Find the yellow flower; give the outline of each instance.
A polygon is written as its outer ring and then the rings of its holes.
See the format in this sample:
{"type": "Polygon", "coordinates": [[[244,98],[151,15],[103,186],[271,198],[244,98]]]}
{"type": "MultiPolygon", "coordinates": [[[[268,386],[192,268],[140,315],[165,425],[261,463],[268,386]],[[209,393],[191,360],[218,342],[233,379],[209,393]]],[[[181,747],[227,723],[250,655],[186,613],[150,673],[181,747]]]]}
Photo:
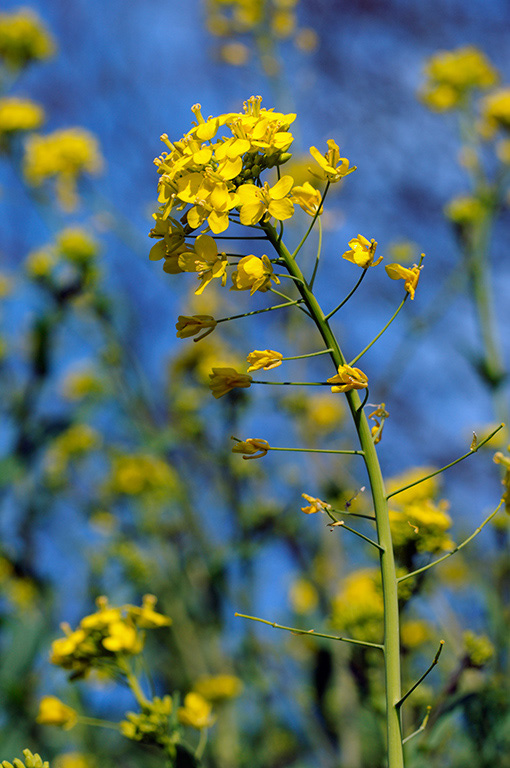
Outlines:
{"type": "Polygon", "coordinates": [[[120,620],[109,624],[107,628],[108,635],[102,641],[103,646],[108,650],[117,653],[122,653],[137,654],[143,649],[143,639],[137,632],[134,626],[124,620],[120,620]]]}
{"type": "Polygon", "coordinates": [[[375,423],[371,428],[371,434],[375,444],[379,443],[381,439],[385,421],[389,416],[389,412],[385,408],[385,403],[381,403],[380,405],[376,406],[375,410],[367,416],[368,420],[373,419],[375,423]]]}
{"type": "Polygon", "coordinates": [[[319,597],[316,587],[309,581],[299,577],[291,586],[289,592],[289,600],[293,609],[297,614],[304,615],[312,612],[317,608],[319,601],[319,597]]]}
{"type": "Polygon", "coordinates": [[[237,188],[237,193],[240,199],[240,222],[244,225],[253,225],[260,221],[264,216],[266,221],[272,216],[278,220],[285,220],[291,218],[294,212],[294,204],[289,196],[294,180],[291,175],[284,176],[271,188],[266,181],[262,187],[258,187],[253,184],[244,184],[237,188]]]}
{"type": "Polygon", "coordinates": [[[5,97],[0,99],[0,134],[5,133],[11,134],[15,132],[35,130],[41,127],[45,117],[43,108],[38,104],[28,99],[24,99],[17,97],[5,97]]]}
{"type": "Polygon", "coordinates": [[[30,252],[27,257],[25,263],[25,268],[29,277],[37,280],[49,277],[58,260],[55,250],[48,245],[30,252]]]}
{"type": "Polygon", "coordinates": [[[403,279],[405,280],[405,289],[409,294],[412,301],[414,298],[415,292],[419,279],[422,267],[418,267],[415,263],[412,268],[406,268],[397,263],[392,263],[385,267],[387,273],[390,278],[394,280],[403,279]]]}
{"type": "Polygon", "coordinates": [[[184,706],[178,708],[178,718],[180,723],[198,729],[206,728],[210,726],[214,723],[214,718],[211,713],[212,708],[210,703],[202,696],[199,693],[191,692],[184,697],[184,706]]]}
{"type": "Polygon", "coordinates": [[[260,258],[253,255],[247,255],[240,260],[237,265],[237,269],[232,274],[233,287],[230,290],[250,290],[250,295],[253,295],[258,289],[262,292],[268,291],[272,279],[278,285],[280,281],[279,278],[273,274],[272,264],[266,254],[260,258]]]}
{"type": "Polygon", "coordinates": [[[35,134],[30,136],[26,142],[23,166],[24,175],[28,184],[35,187],[42,186],[48,179],[55,178],[58,202],[66,210],[73,210],[77,204],[76,184],[78,179],[83,173],[96,174],[101,170],[103,161],[97,140],[88,130],[78,127],[54,131],[44,136],[35,134]]]}
{"type": "Polygon", "coordinates": [[[243,453],[243,459],[247,460],[264,457],[267,454],[270,447],[268,442],[266,440],[255,438],[249,438],[244,441],[239,440],[233,437],[232,439],[235,440],[235,444],[232,449],[233,453],[243,453]]]}
{"type": "Polygon", "coordinates": [[[14,765],[7,761],[2,761],[1,765],[5,768],[49,768],[49,761],[42,761],[42,759],[38,753],[33,753],[28,749],[23,750],[24,762],[17,758],[13,760],[14,765]]]}
{"type": "Polygon", "coordinates": [[[448,533],[453,521],[446,512],[447,502],[441,502],[437,506],[429,499],[408,504],[399,510],[389,510],[389,516],[393,542],[395,550],[405,550],[414,549],[418,552],[436,553],[452,549],[454,545],[448,533]]]}
{"type": "Polygon", "coordinates": [[[132,605],[124,606],[138,627],[146,629],[168,626],[172,625],[172,619],[165,615],[159,613],[154,610],[157,600],[156,596],[149,594],[145,594],[142,599],[142,607],[132,605]]]}
{"type": "Polygon", "coordinates": [[[462,195],[453,199],[446,205],[444,210],[445,214],[450,220],[456,224],[463,225],[473,223],[481,220],[485,213],[485,207],[479,198],[467,195],[462,195]]]}
{"type": "Polygon", "coordinates": [[[363,389],[368,387],[368,378],[359,368],[355,368],[346,364],[338,366],[338,373],[333,377],[327,379],[327,382],[336,385],[331,388],[332,393],[345,392],[355,389],[363,389]]]}
{"type": "Polygon", "coordinates": [[[207,700],[214,702],[237,697],[241,694],[243,687],[242,681],[238,677],[228,674],[220,674],[220,675],[200,677],[193,686],[195,692],[207,700]]]}
{"type": "Polygon", "coordinates": [[[402,622],[401,629],[401,641],[403,646],[407,649],[413,649],[418,647],[428,640],[430,636],[430,632],[426,622],[419,620],[406,620],[402,622]]]}
{"type": "Polygon", "coordinates": [[[464,646],[467,658],[471,667],[477,668],[481,668],[487,664],[494,656],[495,650],[493,645],[489,638],[485,635],[478,635],[468,629],[463,636],[464,646]]]}
{"type": "Polygon", "coordinates": [[[247,371],[249,372],[262,369],[265,370],[270,370],[281,365],[283,354],[273,350],[265,349],[267,350],[255,350],[247,356],[247,361],[250,365],[247,371]]]}
{"type": "Polygon", "coordinates": [[[82,753],[74,752],[70,752],[59,755],[55,760],[54,759],[52,768],[94,768],[95,763],[92,759],[82,753]]]}
{"type": "Polygon", "coordinates": [[[42,60],[50,57],[54,54],[55,48],[54,41],[38,16],[31,8],[20,8],[10,12],[0,13],[0,61],[4,60],[5,64],[13,69],[21,69],[33,60],[42,60]]]}
{"type": "Polygon", "coordinates": [[[432,109],[443,111],[457,107],[464,99],[465,95],[474,88],[486,89],[495,85],[499,78],[498,74],[484,54],[474,46],[466,46],[450,51],[441,51],[433,55],[426,64],[425,71],[428,81],[421,93],[422,100],[432,109]]]}
{"type": "Polygon", "coordinates": [[[321,207],[322,196],[319,190],[314,187],[306,180],[303,185],[294,186],[292,190],[292,201],[297,204],[307,213],[312,216],[314,216],[318,210],[321,215],[323,211],[322,205],[321,207]]]}
{"type": "Polygon", "coordinates": [[[165,497],[169,491],[175,489],[177,478],[174,470],[166,461],[150,454],[119,454],[113,457],[111,476],[108,484],[110,489],[113,493],[125,494],[133,496],[145,493],[151,493],[165,497]]]}
{"type": "Polygon", "coordinates": [[[218,399],[232,390],[236,388],[246,388],[250,387],[252,381],[252,377],[246,374],[239,373],[233,368],[226,367],[224,368],[213,368],[210,377],[210,388],[214,397],[218,399]]]}
{"type": "Polygon", "coordinates": [[[309,506],[300,509],[306,514],[314,514],[319,512],[323,512],[331,509],[331,505],[325,502],[318,498],[312,497],[307,494],[303,493],[302,496],[305,500],[309,502],[309,506]]]}
{"type": "Polygon", "coordinates": [[[194,246],[194,251],[186,251],[181,253],[178,258],[178,263],[181,270],[188,272],[197,272],[200,281],[200,285],[195,292],[196,295],[200,295],[208,284],[215,278],[220,278],[223,286],[226,284],[227,275],[226,270],[228,264],[226,255],[223,253],[219,255],[216,244],[213,238],[207,235],[203,234],[196,238],[194,246]]]}
{"type": "Polygon", "coordinates": [[[99,248],[98,242],[95,239],[85,228],[79,227],[67,227],[59,232],[57,236],[56,243],[58,249],[62,256],[71,262],[79,264],[85,264],[91,261],[97,256],[99,248]]]}
{"type": "Polygon", "coordinates": [[[198,336],[194,341],[198,341],[204,338],[208,335],[215,329],[217,322],[211,315],[201,315],[185,316],[179,315],[176,325],[177,333],[177,338],[185,338],[194,336],[203,331],[202,335],[198,336]]]}
{"type": "Polygon", "coordinates": [[[379,257],[374,263],[374,259],[377,243],[374,239],[369,240],[360,234],[349,241],[350,250],[342,254],[343,258],[365,269],[369,267],[378,265],[382,261],[383,257],[379,257]]]}
{"type": "Polygon", "coordinates": [[[482,105],[482,114],[486,121],[493,127],[499,127],[509,131],[510,129],[510,87],[499,89],[484,98],[482,105]]]}
{"type": "Polygon", "coordinates": [[[92,367],[69,372],[65,377],[62,386],[62,393],[65,398],[72,401],[77,401],[89,396],[99,395],[103,393],[104,389],[104,385],[102,380],[92,367]]]}
{"type": "Polygon", "coordinates": [[[76,724],[78,717],[78,713],[72,708],[64,704],[61,700],[54,696],[46,696],[41,699],[39,706],[39,711],[36,720],[40,724],[60,726],[66,730],[70,729],[76,724]]]}
{"type": "Polygon", "coordinates": [[[320,171],[310,169],[313,174],[319,178],[326,179],[331,183],[335,183],[339,181],[349,174],[356,170],[356,166],[350,167],[349,159],[340,157],[339,147],[333,139],[327,140],[328,150],[323,156],[315,146],[310,147],[310,153],[320,167],[320,171]]]}

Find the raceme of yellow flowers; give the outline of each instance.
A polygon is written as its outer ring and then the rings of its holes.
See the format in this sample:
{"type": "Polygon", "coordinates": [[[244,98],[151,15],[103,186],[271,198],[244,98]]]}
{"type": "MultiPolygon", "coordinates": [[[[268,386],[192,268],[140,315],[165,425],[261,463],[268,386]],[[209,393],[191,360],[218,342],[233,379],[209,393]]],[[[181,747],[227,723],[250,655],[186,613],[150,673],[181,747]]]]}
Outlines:
{"type": "Polygon", "coordinates": [[[10,69],[17,70],[25,68],[30,62],[49,58],[55,53],[55,44],[51,36],[36,13],[30,8],[20,8],[10,12],[0,12],[0,63],[4,63],[10,69]]]}

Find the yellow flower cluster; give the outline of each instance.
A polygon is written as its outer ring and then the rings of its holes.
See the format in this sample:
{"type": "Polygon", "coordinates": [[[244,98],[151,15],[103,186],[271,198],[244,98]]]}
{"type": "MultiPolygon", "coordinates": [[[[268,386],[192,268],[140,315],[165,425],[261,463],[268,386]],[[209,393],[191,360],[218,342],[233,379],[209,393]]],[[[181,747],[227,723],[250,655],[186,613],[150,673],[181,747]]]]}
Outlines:
{"type": "Polygon", "coordinates": [[[183,706],[178,708],[178,719],[181,724],[195,728],[199,730],[210,727],[214,722],[215,718],[212,714],[212,706],[202,695],[196,692],[192,691],[185,696],[183,706]]]}
{"type": "Polygon", "coordinates": [[[39,711],[36,720],[39,724],[58,726],[66,730],[71,729],[77,723],[78,717],[78,713],[72,708],[68,706],[55,696],[44,696],[41,700],[39,706],[39,711]]]}
{"type": "Polygon", "coordinates": [[[44,122],[45,116],[44,109],[38,104],[29,99],[16,97],[4,97],[0,99],[0,141],[6,134],[10,136],[17,132],[36,130],[40,128],[44,122]]]}
{"type": "Polygon", "coordinates": [[[3,596],[7,600],[20,611],[27,612],[37,604],[38,591],[34,582],[30,577],[17,574],[11,561],[5,557],[0,555],[0,589],[3,596]]]}
{"type": "Polygon", "coordinates": [[[46,460],[46,469],[49,476],[56,478],[67,470],[69,463],[73,460],[82,458],[92,451],[98,449],[101,444],[101,438],[98,432],[93,428],[86,424],[73,424],[57,436],[48,450],[46,460]]]}
{"type": "Polygon", "coordinates": [[[494,463],[502,465],[504,469],[504,476],[502,480],[502,483],[505,489],[503,496],[506,511],[510,514],[510,456],[504,454],[500,451],[495,453],[493,459],[494,463]]]}
{"type": "Polygon", "coordinates": [[[486,213],[486,209],[482,202],[479,198],[469,195],[461,195],[452,199],[445,207],[444,211],[446,216],[455,224],[462,226],[469,225],[480,221],[486,213]]]}
{"type": "Polygon", "coordinates": [[[474,89],[489,89],[497,83],[499,78],[498,74],[482,51],[473,46],[468,46],[450,51],[442,51],[434,54],[428,61],[424,70],[428,80],[421,92],[421,98],[428,107],[437,111],[445,111],[462,105],[470,91],[474,89]]]}
{"type": "Polygon", "coordinates": [[[24,761],[18,758],[14,758],[13,763],[5,760],[1,763],[2,768],[49,768],[49,761],[43,761],[39,754],[35,753],[34,754],[28,749],[23,750],[24,761]]]}
{"type": "Polygon", "coordinates": [[[94,760],[86,755],[78,752],[68,752],[58,756],[53,762],[52,768],[97,768],[94,760]]]}
{"type": "Polygon", "coordinates": [[[113,607],[108,604],[107,598],[101,596],[97,601],[98,611],[82,619],[77,629],[73,631],[67,623],[62,625],[66,637],[53,641],[50,659],[53,664],[71,671],[73,678],[84,676],[93,668],[119,668],[119,660],[126,656],[137,655],[142,651],[144,643],[143,629],[163,627],[171,624],[170,618],[153,610],[157,599],[151,595],[145,595],[141,607],[127,604],[120,607],[113,607]]]}
{"type": "Polygon", "coordinates": [[[495,650],[493,645],[489,638],[485,635],[478,635],[468,629],[463,636],[464,647],[470,666],[476,668],[480,668],[484,666],[493,658],[495,650]]]}
{"type": "Polygon", "coordinates": [[[376,568],[369,568],[356,571],[348,575],[343,582],[341,592],[333,599],[332,614],[332,624],[354,638],[370,642],[381,642],[383,627],[384,607],[379,573],[376,568]]]}
{"type": "Polygon", "coordinates": [[[71,401],[80,401],[87,397],[103,394],[105,386],[101,378],[93,367],[70,371],[65,377],[62,384],[62,392],[64,397],[71,401]]]}
{"type": "Polygon", "coordinates": [[[57,199],[64,210],[74,210],[78,204],[77,183],[82,174],[98,174],[102,170],[103,161],[98,142],[93,133],[79,127],[58,130],[46,135],[34,134],[27,139],[24,160],[24,175],[28,184],[35,187],[42,186],[48,179],[55,179],[57,199]]]}
{"type": "Polygon", "coordinates": [[[141,713],[126,712],[126,720],[120,721],[120,731],[125,737],[135,741],[154,743],[164,747],[170,744],[172,737],[169,725],[169,718],[173,709],[172,698],[167,695],[162,698],[157,697],[143,705],[141,713]]]}
{"type": "Polygon", "coordinates": [[[193,688],[194,692],[198,694],[208,701],[215,702],[224,700],[234,698],[240,695],[243,689],[242,681],[234,675],[228,674],[221,674],[219,675],[201,677],[195,681],[193,688]]]}
{"type": "Polygon", "coordinates": [[[484,98],[482,105],[482,116],[490,132],[500,128],[506,131],[510,131],[510,88],[506,87],[497,90],[484,98]]]}
{"type": "Polygon", "coordinates": [[[48,59],[55,53],[55,44],[50,34],[34,11],[28,8],[21,8],[12,12],[0,12],[0,60],[13,70],[22,69],[32,61],[48,59]]]}
{"type": "Polygon", "coordinates": [[[166,494],[177,487],[177,476],[172,467],[159,457],[149,454],[139,453],[135,454],[119,454],[113,457],[110,475],[106,486],[110,492],[132,496],[148,493],[166,494]]]}

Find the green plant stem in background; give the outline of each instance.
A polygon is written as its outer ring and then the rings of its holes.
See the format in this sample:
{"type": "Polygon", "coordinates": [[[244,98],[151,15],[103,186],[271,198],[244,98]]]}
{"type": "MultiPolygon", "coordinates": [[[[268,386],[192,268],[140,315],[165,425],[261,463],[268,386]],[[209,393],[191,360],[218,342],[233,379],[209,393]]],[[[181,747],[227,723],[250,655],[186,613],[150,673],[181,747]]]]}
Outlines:
{"type": "MultiPolygon", "coordinates": [[[[400,768],[404,766],[400,714],[397,706],[401,696],[400,648],[397,582],[394,556],[384,481],[370,429],[357,390],[352,390],[345,393],[364,455],[364,459],[370,483],[375,515],[378,540],[381,549],[379,554],[384,606],[384,657],[385,677],[388,768],[400,768]]],[[[286,266],[290,274],[297,278],[296,287],[301,295],[310,314],[327,347],[332,349],[330,354],[336,368],[347,363],[337,341],[314,294],[306,282],[294,257],[303,243],[301,242],[292,256],[279,238],[274,227],[269,223],[264,226],[269,240],[286,266]]]]}

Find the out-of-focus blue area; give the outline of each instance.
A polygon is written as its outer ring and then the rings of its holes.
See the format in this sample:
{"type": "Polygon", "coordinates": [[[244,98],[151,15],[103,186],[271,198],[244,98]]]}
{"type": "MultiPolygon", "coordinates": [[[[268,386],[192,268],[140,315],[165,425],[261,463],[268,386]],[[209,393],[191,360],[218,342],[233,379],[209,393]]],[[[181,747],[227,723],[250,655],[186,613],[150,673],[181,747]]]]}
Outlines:
{"type": "MultiPolygon", "coordinates": [[[[31,69],[17,83],[15,92],[39,100],[50,117],[45,130],[81,125],[98,135],[106,161],[105,173],[94,185],[100,196],[88,191],[98,213],[110,200],[123,219],[120,236],[108,235],[105,259],[110,282],[124,295],[136,320],[136,350],[153,387],[163,386],[162,354],[176,344],[174,325],[179,305],[179,284],[147,258],[151,242],[146,237],[155,205],[157,173],[151,160],[162,151],[161,132],[178,139],[191,125],[190,105],[200,102],[206,115],[241,109],[242,101],[253,94],[263,94],[265,106],[298,113],[295,133],[302,152],[333,137],[358,169],[330,201],[335,214],[325,240],[325,251],[317,286],[331,307],[351,288],[357,276],[353,266],[336,258],[358,232],[377,240],[382,253],[391,241],[410,238],[428,255],[415,302],[406,303],[405,311],[411,318],[423,312],[458,259],[455,242],[441,210],[451,196],[465,190],[465,176],[457,161],[458,142],[454,118],[431,113],[417,100],[424,60],[438,50],[473,44],[485,51],[508,83],[510,79],[509,4],[501,0],[459,0],[334,2],[330,0],[301,0],[301,23],[314,27],[320,38],[319,50],[308,57],[284,42],[281,83],[274,93],[257,62],[237,69],[220,62],[214,41],[205,30],[203,6],[196,0],[34,0],[29,4],[38,11],[58,40],[58,56],[31,69]]],[[[456,295],[438,325],[417,340],[403,375],[399,369],[387,406],[391,414],[381,446],[382,463],[390,474],[416,463],[446,463],[468,449],[472,430],[493,420],[490,400],[466,356],[477,351],[477,331],[469,301],[456,295]]],[[[374,336],[402,298],[402,285],[387,280],[383,271],[372,270],[339,323],[347,355],[352,357],[374,336]]],[[[20,206],[20,194],[9,195],[6,177],[0,209],[1,261],[14,270],[29,250],[51,240],[51,228],[30,205],[20,206]]],[[[446,479],[454,518],[480,519],[487,499],[498,498],[499,482],[489,454],[463,463],[446,479]]],[[[389,364],[393,350],[409,326],[403,316],[365,357],[362,366],[372,380],[371,403],[383,399],[378,391],[392,374],[389,364]]],[[[497,313],[501,329],[510,322],[510,262],[505,255],[509,221],[507,213],[494,242],[497,313]]],[[[74,351],[83,357],[87,342],[80,338],[74,351]]],[[[3,0],[3,9],[18,8],[18,2],[3,0]]],[[[271,344],[269,330],[260,347],[271,344]]],[[[508,356],[509,336],[503,338],[508,356]]]]}

